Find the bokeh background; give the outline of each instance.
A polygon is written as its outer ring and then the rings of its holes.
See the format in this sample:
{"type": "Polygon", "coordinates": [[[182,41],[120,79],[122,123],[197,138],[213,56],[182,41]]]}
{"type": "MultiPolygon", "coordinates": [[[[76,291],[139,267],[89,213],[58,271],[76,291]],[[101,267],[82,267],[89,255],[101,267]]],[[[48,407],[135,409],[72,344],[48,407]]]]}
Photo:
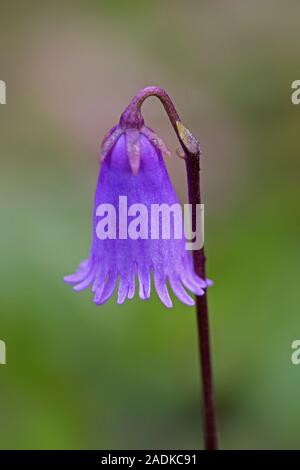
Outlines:
{"type": "MultiPolygon", "coordinates": [[[[291,342],[300,337],[299,286],[300,265],[299,246],[299,194],[300,108],[291,104],[291,82],[299,78],[299,31],[300,3],[295,0],[233,1],[84,1],[23,2],[19,0],[0,5],[0,78],[7,83],[7,105],[0,105],[0,177],[1,249],[0,338],[7,344],[7,365],[0,366],[0,446],[4,449],[192,449],[201,447],[201,400],[194,310],[176,302],[174,310],[166,310],[155,297],[145,303],[137,299],[117,307],[114,299],[100,309],[93,305],[90,291],[76,294],[62,280],[89,252],[93,195],[97,179],[99,142],[139,88],[150,85],[162,85],[174,99],[184,122],[200,140],[202,147],[202,179],[206,218],[206,246],[209,276],[216,282],[209,292],[215,384],[221,444],[224,449],[300,448],[300,368],[291,364],[291,342]]],[[[176,189],[185,202],[186,198],[184,165],[174,152],[178,145],[159,101],[151,98],[143,107],[147,123],[165,139],[175,157],[167,164],[176,189]]]]}

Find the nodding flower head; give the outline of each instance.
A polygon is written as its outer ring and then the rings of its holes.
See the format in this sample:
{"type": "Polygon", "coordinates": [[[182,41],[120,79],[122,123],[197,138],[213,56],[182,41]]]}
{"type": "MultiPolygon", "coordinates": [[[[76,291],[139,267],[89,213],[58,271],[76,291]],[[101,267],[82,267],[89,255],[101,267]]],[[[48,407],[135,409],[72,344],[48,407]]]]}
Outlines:
{"type": "Polygon", "coordinates": [[[137,277],[139,286],[139,297],[143,300],[150,298],[151,284],[151,277],[153,277],[155,289],[161,301],[168,307],[173,307],[167,286],[167,281],[178,300],[188,305],[194,305],[194,299],[187,293],[186,288],[196,295],[202,295],[208,284],[206,280],[199,278],[194,270],[191,255],[187,250],[184,230],[179,238],[174,226],[169,237],[163,237],[161,227],[158,229],[150,223],[149,214],[153,205],[158,206],[165,205],[172,206],[179,203],[178,199],[167,173],[162,154],[170,154],[162,140],[152,130],[145,126],[139,111],[133,113],[129,106],[121,117],[120,123],[107,134],[102,142],[100,159],[101,165],[94,202],[92,242],[89,257],[81,263],[75,273],[64,277],[65,282],[72,284],[75,291],[80,291],[91,286],[94,297],[94,302],[98,305],[104,304],[113,294],[117,286],[117,303],[121,304],[126,300],[134,297],[137,277]]]}

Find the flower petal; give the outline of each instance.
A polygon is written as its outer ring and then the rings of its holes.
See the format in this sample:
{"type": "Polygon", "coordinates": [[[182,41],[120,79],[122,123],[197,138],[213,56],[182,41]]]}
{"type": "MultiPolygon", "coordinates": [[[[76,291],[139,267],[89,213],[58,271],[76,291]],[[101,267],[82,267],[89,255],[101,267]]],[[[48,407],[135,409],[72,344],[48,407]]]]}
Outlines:
{"type": "Polygon", "coordinates": [[[90,259],[87,259],[82,262],[79,265],[75,273],[68,275],[67,274],[64,278],[65,283],[74,284],[81,281],[89,274],[91,267],[90,259]]]}
{"type": "Polygon", "coordinates": [[[107,281],[102,292],[102,294],[99,299],[95,303],[99,304],[100,305],[106,302],[112,296],[116,286],[117,277],[117,273],[115,269],[109,273],[107,281]]]}
{"type": "Polygon", "coordinates": [[[128,273],[128,291],[127,295],[128,299],[132,299],[134,297],[135,291],[135,274],[134,269],[130,269],[128,273]]]}
{"type": "Polygon", "coordinates": [[[179,300],[187,305],[192,306],[195,304],[194,299],[190,297],[182,285],[178,277],[174,276],[170,276],[169,278],[169,282],[172,289],[174,293],[179,300]]]}
{"type": "Polygon", "coordinates": [[[157,271],[154,271],[154,282],[156,291],[159,297],[162,302],[166,307],[171,308],[173,305],[166,284],[166,278],[162,274],[157,271]]]}
{"type": "Polygon", "coordinates": [[[127,296],[128,290],[128,283],[127,278],[123,275],[121,273],[118,290],[118,294],[117,303],[119,304],[123,304],[125,301],[127,296]]]}
{"type": "Polygon", "coordinates": [[[96,272],[97,266],[93,266],[90,272],[85,278],[85,279],[80,282],[81,283],[76,284],[73,288],[74,291],[80,291],[87,288],[90,284],[94,281],[96,272]]]}
{"type": "Polygon", "coordinates": [[[142,300],[144,300],[150,298],[151,286],[151,279],[150,270],[148,267],[144,266],[143,267],[139,267],[138,271],[139,287],[139,295],[142,300]]]}
{"type": "Polygon", "coordinates": [[[104,289],[104,285],[107,277],[108,269],[102,264],[101,264],[95,276],[95,279],[92,288],[92,292],[97,293],[95,292],[99,291],[99,293],[102,286],[104,289]]]}
{"type": "Polygon", "coordinates": [[[182,275],[181,273],[180,279],[184,286],[192,292],[193,294],[198,295],[204,295],[203,282],[199,277],[199,282],[196,281],[196,279],[194,279],[186,274],[187,273],[183,273],[182,275]]]}

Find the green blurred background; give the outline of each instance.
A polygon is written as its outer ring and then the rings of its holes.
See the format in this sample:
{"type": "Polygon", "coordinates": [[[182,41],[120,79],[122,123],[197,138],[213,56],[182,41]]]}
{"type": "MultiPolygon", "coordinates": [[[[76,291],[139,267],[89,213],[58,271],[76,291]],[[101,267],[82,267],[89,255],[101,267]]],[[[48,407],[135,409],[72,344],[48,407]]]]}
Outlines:
{"type": "MultiPolygon", "coordinates": [[[[226,449],[300,448],[300,366],[291,365],[291,342],[300,337],[299,292],[299,195],[300,107],[291,105],[291,82],[299,78],[299,1],[241,1],[96,1],[24,2],[18,1],[0,5],[0,78],[7,83],[7,104],[0,106],[0,161],[1,252],[0,337],[7,344],[7,365],[0,366],[0,446],[4,449],[152,449],[192,449],[202,446],[200,385],[194,310],[176,302],[173,310],[166,310],[155,296],[145,304],[137,299],[118,307],[114,299],[101,308],[93,306],[91,292],[75,293],[61,280],[89,253],[93,196],[97,178],[99,142],[139,88],[150,85],[162,85],[172,96],[185,123],[200,140],[202,147],[202,179],[206,218],[206,245],[209,275],[216,283],[209,293],[215,384],[221,444],[226,449]]],[[[143,106],[146,122],[162,136],[175,154],[177,143],[160,103],[153,98],[143,106]]],[[[183,162],[175,156],[168,164],[172,180],[183,201],[187,198],[183,162]]]]}

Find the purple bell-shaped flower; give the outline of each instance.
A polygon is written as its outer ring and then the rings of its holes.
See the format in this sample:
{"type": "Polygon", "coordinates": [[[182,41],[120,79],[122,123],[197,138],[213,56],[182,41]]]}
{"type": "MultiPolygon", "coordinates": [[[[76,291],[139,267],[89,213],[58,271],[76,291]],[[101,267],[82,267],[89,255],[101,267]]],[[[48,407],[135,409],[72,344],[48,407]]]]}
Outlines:
{"type": "Polygon", "coordinates": [[[168,151],[162,141],[152,130],[145,126],[142,117],[134,120],[127,109],[121,117],[120,123],[109,132],[104,139],[101,149],[101,165],[94,203],[92,244],[89,257],[80,264],[76,272],[64,278],[65,282],[72,284],[75,292],[91,287],[94,294],[94,302],[98,305],[105,303],[113,294],[117,286],[117,302],[121,304],[135,295],[136,276],[139,283],[139,297],[144,300],[150,297],[152,275],[157,294],[162,302],[168,307],[173,307],[167,286],[167,281],[178,299],[185,304],[194,306],[194,300],[189,294],[186,289],[199,296],[203,294],[208,282],[195,274],[190,252],[186,248],[186,240],[181,219],[177,225],[174,221],[167,237],[163,228],[154,224],[151,217],[155,211],[162,217],[161,208],[179,207],[179,202],[168,175],[163,157],[168,151]]]}

